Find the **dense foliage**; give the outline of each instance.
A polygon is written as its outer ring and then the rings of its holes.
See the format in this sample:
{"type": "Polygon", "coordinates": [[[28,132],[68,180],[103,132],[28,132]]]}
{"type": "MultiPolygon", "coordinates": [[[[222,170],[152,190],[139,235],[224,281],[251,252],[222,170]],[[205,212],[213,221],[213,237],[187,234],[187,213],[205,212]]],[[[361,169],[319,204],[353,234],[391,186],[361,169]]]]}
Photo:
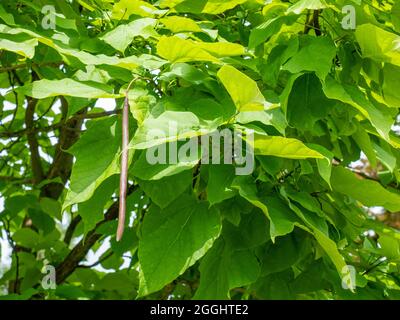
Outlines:
{"type": "MultiPolygon", "coordinates": [[[[383,223],[379,217],[396,215],[400,208],[400,139],[396,131],[400,94],[400,2],[393,0],[302,0],[280,1],[248,0],[1,0],[0,7],[0,175],[2,257],[0,288],[4,298],[19,299],[400,299],[400,234],[395,223],[383,223]],[[172,146],[200,139],[221,129],[243,138],[243,151],[254,153],[254,171],[238,175],[239,161],[224,161],[220,148],[210,163],[202,161],[200,153],[174,162],[150,164],[147,152],[164,150],[171,160],[172,146]],[[128,85],[133,79],[129,94],[130,113],[129,178],[125,231],[121,241],[116,241],[121,145],[121,110],[128,85]],[[166,133],[156,138],[148,134],[156,128],[166,133]]],[[[230,142],[221,138],[221,148],[230,142]]]]}

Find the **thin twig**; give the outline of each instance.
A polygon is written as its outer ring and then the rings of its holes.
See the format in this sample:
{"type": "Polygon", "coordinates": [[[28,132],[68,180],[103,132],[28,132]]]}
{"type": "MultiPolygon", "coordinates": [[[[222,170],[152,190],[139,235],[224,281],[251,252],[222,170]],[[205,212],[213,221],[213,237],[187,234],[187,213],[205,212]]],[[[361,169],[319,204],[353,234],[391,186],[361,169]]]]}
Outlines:
{"type": "Polygon", "coordinates": [[[109,253],[100,259],[96,262],[90,265],[79,265],[76,267],[81,268],[92,268],[100,264],[109,258],[113,255],[113,253],[111,250],[109,253]]]}

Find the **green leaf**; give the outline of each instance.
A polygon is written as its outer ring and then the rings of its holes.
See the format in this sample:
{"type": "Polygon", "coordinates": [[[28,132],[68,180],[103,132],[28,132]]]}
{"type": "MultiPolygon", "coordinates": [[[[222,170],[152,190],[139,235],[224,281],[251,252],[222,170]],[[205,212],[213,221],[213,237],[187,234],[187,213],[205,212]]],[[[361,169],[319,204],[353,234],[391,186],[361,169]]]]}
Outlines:
{"type": "Polygon", "coordinates": [[[265,198],[265,202],[268,208],[269,215],[270,219],[270,233],[272,242],[275,242],[275,238],[286,235],[290,233],[294,230],[294,225],[300,225],[301,221],[297,217],[284,202],[284,201],[276,197],[269,196],[265,198]]]}
{"type": "Polygon", "coordinates": [[[264,110],[264,108],[267,104],[264,97],[258,87],[255,81],[246,75],[239,71],[233,67],[228,65],[225,65],[218,71],[217,76],[224,86],[230,95],[236,107],[239,112],[252,111],[257,111],[264,110]]]}
{"type": "Polygon", "coordinates": [[[117,178],[118,177],[114,176],[109,178],[100,185],[96,190],[93,195],[89,200],[79,204],[78,209],[78,213],[82,218],[84,225],[84,234],[93,229],[99,221],[100,222],[104,217],[104,208],[107,202],[110,201],[112,195],[115,191],[117,187],[117,178]]]}
{"type": "Polygon", "coordinates": [[[358,42],[361,48],[361,51],[364,58],[370,58],[376,61],[381,62],[388,62],[394,65],[400,66],[400,37],[394,33],[389,32],[374,25],[369,23],[367,24],[362,24],[357,27],[355,35],[358,42]]]}
{"type": "Polygon", "coordinates": [[[52,198],[43,197],[41,198],[40,199],[40,206],[43,211],[52,217],[54,217],[61,221],[62,220],[61,207],[60,203],[52,198]]]}
{"type": "Polygon", "coordinates": [[[353,138],[356,142],[359,147],[364,153],[367,157],[371,165],[374,169],[377,165],[377,160],[375,152],[373,148],[370,136],[368,134],[361,125],[358,128],[357,132],[353,135],[353,138]]]}
{"type": "MultiPolygon", "coordinates": [[[[121,134],[121,129],[117,124],[116,117],[112,117],[93,121],[84,135],[68,150],[76,157],[76,161],[73,167],[71,177],[70,187],[63,205],[63,209],[73,204],[83,202],[90,199],[97,187],[107,178],[119,172],[118,158],[118,152],[120,148],[121,134]],[[102,156],[93,158],[93,154],[101,155],[102,156]]],[[[130,152],[131,157],[134,152],[130,152]]]]}
{"type": "Polygon", "coordinates": [[[99,176],[108,168],[113,161],[118,151],[120,142],[120,134],[117,130],[117,125],[115,116],[107,119],[95,121],[92,124],[79,141],[69,149],[69,152],[73,154],[76,158],[71,178],[71,190],[78,192],[82,191],[88,187],[99,176]],[[101,157],[95,158],[92,157],[96,154],[101,154],[101,157]]]}
{"type": "Polygon", "coordinates": [[[176,36],[168,37],[162,35],[157,45],[157,54],[163,58],[168,60],[172,63],[199,61],[207,61],[217,63],[221,63],[217,58],[243,55],[245,51],[244,47],[238,44],[226,42],[211,43],[192,41],[194,40],[186,40],[176,36]]]}
{"type": "Polygon", "coordinates": [[[325,159],[316,159],[318,171],[321,176],[329,186],[331,189],[331,184],[330,180],[331,180],[332,165],[332,161],[334,157],[334,154],[327,149],[319,145],[313,144],[308,144],[308,147],[315,150],[325,157],[323,158],[325,159]]]}
{"type": "Polygon", "coordinates": [[[383,70],[383,75],[384,79],[382,89],[383,95],[386,102],[391,107],[400,108],[400,94],[398,88],[396,84],[399,83],[400,79],[399,72],[400,74],[400,67],[386,63],[385,64],[383,70]]]}
{"type": "Polygon", "coordinates": [[[185,17],[175,16],[168,16],[170,17],[163,18],[159,20],[166,28],[170,30],[174,33],[187,32],[202,32],[202,30],[194,20],[185,17]]]}
{"type": "Polygon", "coordinates": [[[232,183],[232,188],[239,190],[239,195],[248,201],[256,207],[262,210],[266,217],[270,218],[267,206],[258,196],[258,192],[255,183],[254,179],[250,176],[239,176],[241,177],[236,177],[232,183]]]}
{"type": "Polygon", "coordinates": [[[179,12],[205,13],[217,15],[222,13],[235,7],[240,4],[247,2],[249,0],[160,0],[160,7],[163,8],[169,7],[170,8],[175,8],[179,12]]]}
{"type": "Polygon", "coordinates": [[[216,209],[208,209],[207,203],[203,202],[198,202],[190,196],[182,196],[167,208],[163,210],[153,207],[145,217],[142,229],[142,236],[139,243],[140,279],[140,284],[139,295],[143,296],[161,289],[167,284],[183,273],[186,269],[192,265],[205,254],[219,235],[221,228],[219,213],[216,209]],[[177,230],[177,232],[171,232],[171,230],[177,230]]]}
{"type": "Polygon", "coordinates": [[[314,150],[309,148],[300,141],[296,139],[290,138],[286,138],[278,136],[270,136],[255,134],[254,142],[248,141],[253,147],[256,155],[266,155],[279,157],[291,159],[304,159],[311,158],[322,159],[325,157],[318,152],[314,150]]]}
{"type": "Polygon", "coordinates": [[[332,110],[334,104],[334,100],[329,100],[325,95],[322,89],[322,84],[316,75],[308,73],[297,78],[294,82],[287,101],[286,113],[289,124],[293,127],[307,131],[314,132],[314,128],[317,124],[318,120],[325,118],[332,110]]]}
{"type": "Polygon", "coordinates": [[[286,121],[285,116],[280,108],[273,108],[269,110],[259,111],[250,111],[240,112],[236,117],[236,122],[243,124],[248,124],[252,122],[260,122],[268,126],[273,126],[279,133],[284,134],[287,126],[287,122],[286,121]]]}
{"type": "Polygon", "coordinates": [[[378,109],[371,101],[367,99],[363,92],[355,86],[340,83],[333,79],[328,77],[323,86],[323,89],[327,97],[331,99],[335,99],[348,104],[357,109],[362,115],[368,119],[378,132],[383,137],[388,141],[390,141],[389,134],[393,121],[389,110],[382,107],[378,109]]]}
{"type": "Polygon", "coordinates": [[[281,188],[281,193],[288,203],[290,208],[294,211],[303,222],[307,229],[304,230],[312,233],[319,244],[330,258],[336,268],[338,273],[342,277],[344,276],[343,271],[346,265],[345,261],[342,255],[340,254],[334,241],[330,239],[325,230],[323,229],[326,225],[325,220],[321,225],[321,220],[307,213],[305,209],[302,210],[300,209],[290,201],[285,190],[281,188]],[[311,231],[308,229],[310,227],[311,231]]]}
{"type": "Polygon", "coordinates": [[[120,25],[111,31],[99,38],[121,52],[124,52],[127,47],[128,47],[135,37],[140,36],[146,39],[159,36],[155,30],[154,30],[157,20],[149,18],[145,18],[141,19],[135,20],[127,24],[120,25]]]}
{"type": "Polygon", "coordinates": [[[383,235],[379,235],[379,244],[380,244],[383,255],[389,259],[394,260],[399,260],[400,258],[400,240],[395,238],[388,235],[382,234],[383,235]]]}
{"type": "Polygon", "coordinates": [[[172,63],[186,62],[197,61],[208,61],[218,63],[219,61],[218,59],[206,51],[202,49],[197,47],[195,43],[189,40],[185,40],[178,37],[168,37],[164,36],[160,38],[157,47],[157,51],[158,55],[165,59],[169,60],[172,63]]]}
{"type": "MultiPolygon", "coordinates": [[[[261,275],[264,276],[275,273],[283,271],[288,269],[298,261],[301,256],[300,248],[302,244],[298,242],[297,237],[292,234],[276,239],[274,243],[269,245],[263,255],[262,260],[262,264],[261,275]]],[[[304,241],[307,239],[300,239],[304,241]]]]}
{"type": "MultiPolygon", "coordinates": [[[[138,160],[134,164],[132,170],[133,175],[143,180],[157,180],[174,175],[192,168],[199,163],[201,156],[200,152],[190,153],[190,155],[179,157],[179,152],[174,156],[175,151],[173,151],[175,144],[163,146],[160,150],[165,150],[165,160],[161,163],[152,163],[148,160],[148,156],[152,154],[151,149],[148,149],[142,152],[138,160]]],[[[180,150],[185,144],[181,142],[176,144],[177,150],[180,150]]]]}
{"type": "Polygon", "coordinates": [[[139,184],[143,190],[151,199],[155,204],[162,208],[166,207],[177,198],[186,190],[191,186],[193,177],[192,176],[192,170],[187,170],[180,173],[178,173],[172,176],[167,176],[159,180],[154,181],[154,180],[151,181],[139,180],[139,184]]]}
{"type": "Polygon", "coordinates": [[[244,3],[249,0],[227,0],[229,1],[223,0],[208,0],[204,7],[202,11],[202,13],[214,14],[215,15],[220,14],[237,6],[244,3]]]}
{"type": "Polygon", "coordinates": [[[392,212],[400,211],[400,197],[397,193],[391,192],[386,189],[381,185],[378,182],[366,179],[357,178],[356,175],[349,170],[342,167],[335,167],[332,172],[332,177],[331,181],[333,189],[350,197],[359,201],[363,204],[370,207],[375,206],[380,206],[384,207],[392,212]]]}
{"type": "Polygon", "coordinates": [[[146,149],[166,143],[184,139],[188,139],[199,136],[208,134],[216,130],[222,120],[218,119],[211,121],[202,121],[197,116],[190,112],[180,112],[166,111],[156,118],[150,117],[145,120],[136,132],[130,145],[130,148],[139,149],[146,149]]]}
{"type": "Polygon", "coordinates": [[[200,284],[193,299],[229,299],[230,295],[229,291],[234,288],[246,286],[256,281],[260,273],[260,264],[256,255],[253,249],[268,240],[267,224],[264,216],[253,211],[245,216],[238,227],[236,227],[229,223],[224,223],[222,234],[200,263],[200,284]]]}
{"type": "Polygon", "coordinates": [[[24,57],[32,59],[34,57],[35,53],[35,49],[39,42],[35,39],[27,39],[19,41],[13,37],[15,39],[9,39],[0,37],[0,49],[3,50],[14,52],[24,57]]]}
{"type": "Polygon", "coordinates": [[[219,165],[210,165],[208,169],[209,175],[207,187],[207,198],[211,205],[219,203],[234,196],[235,193],[230,187],[235,176],[235,170],[234,166],[225,164],[219,165]]]}
{"type": "Polygon", "coordinates": [[[151,17],[158,12],[157,8],[145,1],[137,0],[121,0],[113,6],[112,15],[112,19],[119,20],[128,20],[131,15],[136,15],[144,17],[151,17]]]}
{"type": "Polygon", "coordinates": [[[0,18],[8,25],[15,25],[15,21],[13,15],[7,12],[1,4],[0,6],[0,18]]]}
{"type": "Polygon", "coordinates": [[[29,228],[24,228],[17,230],[13,235],[13,240],[18,244],[23,247],[28,248],[34,248],[37,244],[39,241],[39,236],[36,232],[29,228]]]}
{"type": "Polygon", "coordinates": [[[300,14],[301,13],[306,9],[313,10],[323,9],[327,7],[326,1],[322,0],[300,0],[288,8],[287,12],[290,13],[300,14]]]}
{"type": "Polygon", "coordinates": [[[273,36],[279,33],[281,29],[284,25],[291,25],[299,18],[295,15],[284,16],[280,16],[270,19],[253,29],[252,29],[249,40],[249,48],[254,48],[263,43],[273,36]]]}
{"type": "Polygon", "coordinates": [[[330,71],[332,64],[332,62],[336,54],[336,48],[334,42],[328,37],[319,37],[305,36],[300,39],[300,49],[287,63],[283,65],[283,69],[295,74],[305,71],[314,71],[320,79],[324,79],[330,71]]]}
{"type": "Polygon", "coordinates": [[[49,80],[45,79],[33,82],[24,86],[19,90],[26,95],[38,99],[42,99],[50,97],[63,96],[71,96],[85,98],[117,98],[121,96],[112,93],[112,88],[103,85],[92,83],[86,83],[80,82],[67,78],[60,80],[49,80]]]}
{"type": "Polygon", "coordinates": [[[22,195],[12,196],[5,199],[5,204],[4,202],[5,209],[9,211],[11,215],[15,215],[22,211],[23,210],[28,208],[32,208],[36,207],[37,201],[37,199],[34,195],[30,194],[25,194],[27,195],[22,195]]]}
{"type": "Polygon", "coordinates": [[[399,2],[395,2],[392,7],[391,14],[391,18],[395,28],[398,33],[400,30],[400,4],[399,2]]]}
{"type": "Polygon", "coordinates": [[[225,300],[230,298],[229,290],[234,288],[239,287],[253,283],[257,278],[260,271],[260,267],[255,254],[248,250],[235,250],[228,245],[225,240],[219,239],[209,251],[200,264],[200,272],[201,274],[199,287],[196,292],[194,299],[209,300],[225,300]]]}

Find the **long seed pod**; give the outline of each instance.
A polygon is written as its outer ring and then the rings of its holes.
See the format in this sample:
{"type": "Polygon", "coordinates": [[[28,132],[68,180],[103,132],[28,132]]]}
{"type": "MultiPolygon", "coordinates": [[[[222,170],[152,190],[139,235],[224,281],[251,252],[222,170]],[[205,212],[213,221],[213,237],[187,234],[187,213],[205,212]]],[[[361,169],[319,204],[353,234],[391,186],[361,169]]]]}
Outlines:
{"type": "Polygon", "coordinates": [[[119,207],[118,227],[117,229],[116,240],[120,241],[122,237],[124,232],[126,212],[126,202],[128,179],[128,174],[129,140],[129,100],[128,93],[133,80],[129,85],[127,90],[125,96],[122,115],[122,142],[121,163],[120,184],[119,207]]]}

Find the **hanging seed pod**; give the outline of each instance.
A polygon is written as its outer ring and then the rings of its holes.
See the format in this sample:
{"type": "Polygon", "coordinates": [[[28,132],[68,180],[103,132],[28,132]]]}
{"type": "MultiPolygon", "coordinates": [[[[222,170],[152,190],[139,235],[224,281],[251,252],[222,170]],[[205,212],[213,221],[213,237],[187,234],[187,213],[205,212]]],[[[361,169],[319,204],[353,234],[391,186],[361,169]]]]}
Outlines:
{"type": "Polygon", "coordinates": [[[127,90],[125,96],[122,115],[122,132],[121,163],[120,184],[119,207],[118,227],[117,230],[116,240],[120,241],[123,235],[125,225],[126,209],[126,202],[128,179],[128,166],[129,148],[128,150],[129,142],[129,99],[128,95],[130,84],[127,90]]]}

